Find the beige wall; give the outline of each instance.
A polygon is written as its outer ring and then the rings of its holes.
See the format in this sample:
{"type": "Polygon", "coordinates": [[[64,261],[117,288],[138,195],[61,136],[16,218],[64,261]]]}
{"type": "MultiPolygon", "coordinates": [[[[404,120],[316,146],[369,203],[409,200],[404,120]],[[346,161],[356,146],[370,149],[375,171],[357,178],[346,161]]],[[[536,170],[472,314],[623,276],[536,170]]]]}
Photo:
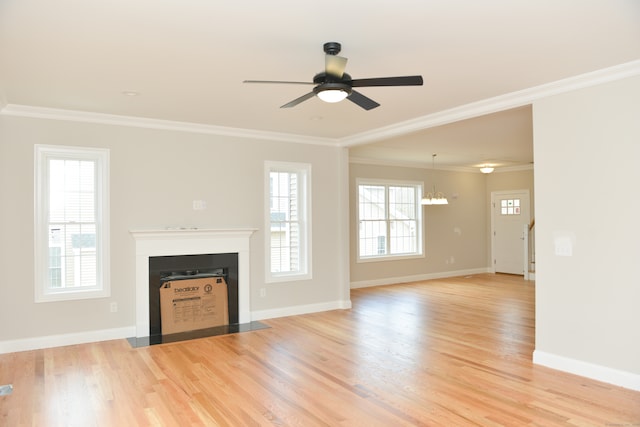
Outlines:
{"type": "Polygon", "coordinates": [[[566,370],[577,369],[581,375],[606,377],[640,390],[640,283],[638,277],[638,265],[640,257],[640,202],[638,196],[640,177],[640,77],[636,76],[539,100],[534,103],[534,151],[535,157],[537,270],[536,277],[536,361],[566,370]],[[573,256],[555,256],[555,242],[567,237],[573,244],[573,256]]]}
{"type": "Polygon", "coordinates": [[[449,275],[487,269],[487,237],[486,228],[488,199],[485,187],[485,176],[478,173],[458,172],[413,168],[372,165],[351,163],[349,185],[350,191],[350,270],[352,287],[358,287],[412,280],[418,280],[436,275],[449,275]],[[401,180],[422,182],[430,188],[435,179],[437,191],[442,191],[448,196],[450,204],[445,206],[423,206],[425,242],[425,258],[357,263],[356,244],[358,226],[357,215],[357,191],[356,182],[357,178],[371,178],[385,180],[401,180]]]}
{"type": "Polygon", "coordinates": [[[347,251],[344,237],[347,226],[347,176],[346,150],[335,147],[289,143],[108,125],[0,116],[0,269],[2,275],[0,293],[0,348],[3,341],[129,327],[135,325],[134,258],[134,241],[128,230],[135,229],[192,226],[203,228],[250,227],[258,229],[251,239],[251,310],[264,316],[286,314],[287,310],[306,311],[329,308],[349,301],[347,251]],[[34,304],[33,221],[34,197],[34,144],[48,144],[105,147],[111,150],[111,277],[112,297],[103,299],[34,304]],[[263,177],[265,160],[312,163],[313,280],[268,284],[264,283],[264,247],[263,220],[264,188],[263,177]],[[208,209],[199,212],[192,209],[192,200],[206,200],[208,209]],[[109,303],[118,302],[119,312],[110,314],[109,303]],[[266,298],[259,297],[259,288],[266,288],[266,298]]]}

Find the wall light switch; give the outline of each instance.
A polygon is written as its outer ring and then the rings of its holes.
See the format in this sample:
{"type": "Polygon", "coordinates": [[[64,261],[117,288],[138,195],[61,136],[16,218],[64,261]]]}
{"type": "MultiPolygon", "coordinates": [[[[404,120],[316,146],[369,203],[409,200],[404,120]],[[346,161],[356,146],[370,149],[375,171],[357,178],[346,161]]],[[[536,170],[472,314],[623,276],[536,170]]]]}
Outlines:
{"type": "Polygon", "coordinates": [[[206,201],[202,200],[194,200],[193,203],[193,210],[205,210],[206,208],[206,201]]]}
{"type": "Polygon", "coordinates": [[[555,255],[560,256],[572,256],[573,248],[573,244],[571,238],[567,237],[557,237],[554,241],[555,255]]]}

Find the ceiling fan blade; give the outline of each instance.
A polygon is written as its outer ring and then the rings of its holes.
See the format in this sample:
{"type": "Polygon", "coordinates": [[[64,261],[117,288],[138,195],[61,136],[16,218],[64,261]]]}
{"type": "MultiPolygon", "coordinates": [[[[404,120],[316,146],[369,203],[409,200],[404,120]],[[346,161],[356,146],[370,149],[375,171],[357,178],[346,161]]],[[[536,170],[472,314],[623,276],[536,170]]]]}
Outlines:
{"type": "Polygon", "coordinates": [[[310,82],[305,82],[285,81],[279,81],[259,80],[244,80],[243,83],[257,83],[278,84],[300,84],[313,85],[316,83],[310,82]]]}
{"type": "Polygon", "coordinates": [[[343,76],[346,66],[348,59],[340,56],[327,54],[325,57],[325,70],[326,74],[340,78],[343,76]]]}
{"type": "Polygon", "coordinates": [[[388,77],[378,78],[356,79],[351,81],[351,87],[362,87],[385,86],[418,86],[423,85],[423,78],[419,75],[414,76],[388,77]]]}
{"type": "Polygon", "coordinates": [[[295,106],[301,103],[306,100],[311,98],[315,96],[315,92],[311,92],[293,100],[288,103],[281,106],[280,108],[290,108],[295,106]]]}
{"type": "Polygon", "coordinates": [[[352,90],[351,94],[347,98],[347,99],[368,111],[381,105],[380,104],[356,91],[352,90]]]}

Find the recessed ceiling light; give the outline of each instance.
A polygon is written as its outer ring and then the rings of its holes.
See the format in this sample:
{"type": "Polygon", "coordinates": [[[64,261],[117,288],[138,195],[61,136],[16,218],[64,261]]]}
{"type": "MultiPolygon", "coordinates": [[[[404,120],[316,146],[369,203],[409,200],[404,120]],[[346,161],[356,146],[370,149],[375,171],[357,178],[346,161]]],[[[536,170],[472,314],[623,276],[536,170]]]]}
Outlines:
{"type": "Polygon", "coordinates": [[[135,91],[122,91],[121,93],[126,96],[134,97],[135,96],[139,96],[140,94],[139,92],[135,91]]]}

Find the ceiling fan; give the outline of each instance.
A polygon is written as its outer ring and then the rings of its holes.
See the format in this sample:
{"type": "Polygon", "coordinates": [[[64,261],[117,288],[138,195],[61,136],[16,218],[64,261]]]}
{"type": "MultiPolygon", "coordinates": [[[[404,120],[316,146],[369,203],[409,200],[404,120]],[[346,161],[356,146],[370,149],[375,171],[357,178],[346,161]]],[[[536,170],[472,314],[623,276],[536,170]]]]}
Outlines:
{"type": "Polygon", "coordinates": [[[245,80],[244,83],[294,84],[305,84],[316,85],[312,91],[281,106],[281,108],[291,108],[317,95],[322,100],[326,102],[338,102],[346,98],[366,110],[370,110],[379,106],[381,104],[352,89],[358,87],[391,86],[418,86],[423,85],[423,79],[421,75],[410,76],[352,79],[350,75],[344,72],[348,59],[337,55],[341,49],[341,44],[337,42],[328,42],[323,45],[325,55],[325,71],[315,75],[312,82],[276,81],[252,80],[245,80]]]}

